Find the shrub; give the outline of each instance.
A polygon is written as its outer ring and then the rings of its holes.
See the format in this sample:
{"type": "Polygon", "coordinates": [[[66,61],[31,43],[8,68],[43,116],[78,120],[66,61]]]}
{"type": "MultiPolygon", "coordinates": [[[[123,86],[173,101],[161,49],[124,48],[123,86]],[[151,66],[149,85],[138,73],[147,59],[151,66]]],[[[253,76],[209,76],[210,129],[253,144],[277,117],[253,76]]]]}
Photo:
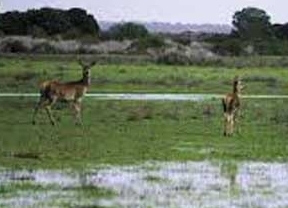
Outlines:
{"type": "Polygon", "coordinates": [[[30,49],[23,41],[15,39],[12,39],[8,40],[1,42],[0,48],[2,52],[13,53],[22,53],[29,52],[29,48],[30,49]]]}
{"type": "Polygon", "coordinates": [[[176,50],[177,49],[170,49],[172,50],[167,50],[162,53],[159,56],[158,54],[157,61],[158,63],[162,63],[172,65],[172,64],[187,65],[191,63],[191,61],[190,56],[187,56],[187,54],[181,52],[176,50]]]}
{"type": "Polygon", "coordinates": [[[172,47],[160,51],[160,53],[156,54],[156,60],[158,63],[171,64],[185,65],[194,64],[205,64],[208,62],[213,62],[219,60],[217,56],[207,49],[201,44],[196,42],[192,42],[189,46],[177,45],[174,44],[172,47]]]}
{"type": "Polygon", "coordinates": [[[109,35],[110,39],[122,40],[127,39],[137,39],[145,37],[147,37],[149,33],[145,26],[135,23],[130,22],[126,23],[123,23],[117,24],[111,27],[108,32],[108,37],[109,35]]]}
{"type": "Polygon", "coordinates": [[[135,42],[132,44],[131,48],[133,48],[138,51],[144,51],[148,49],[149,48],[160,48],[165,46],[165,42],[163,38],[159,36],[154,35],[150,35],[139,39],[135,42]]]}
{"type": "Polygon", "coordinates": [[[47,41],[46,41],[33,45],[33,47],[31,51],[31,52],[36,53],[44,54],[46,53],[53,54],[57,53],[57,50],[47,41]]]}

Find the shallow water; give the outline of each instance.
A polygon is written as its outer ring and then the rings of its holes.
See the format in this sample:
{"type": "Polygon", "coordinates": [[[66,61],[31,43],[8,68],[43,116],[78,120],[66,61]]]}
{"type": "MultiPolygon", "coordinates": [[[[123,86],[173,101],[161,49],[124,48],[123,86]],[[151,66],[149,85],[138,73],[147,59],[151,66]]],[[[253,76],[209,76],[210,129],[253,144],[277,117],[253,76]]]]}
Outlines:
{"type": "MultiPolygon", "coordinates": [[[[88,93],[84,96],[89,97],[90,97],[101,100],[149,100],[154,101],[152,100],[182,101],[198,101],[221,97],[221,95],[211,94],[192,94],[184,93],[186,94],[176,93],[88,93]]],[[[37,93],[0,93],[0,97],[37,97],[40,95],[37,93]]]]}
{"type": "MultiPolygon", "coordinates": [[[[223,97],[223,95],[222,94],[218,94],[184,93],[88,93],[84,96],[89,97],[90,97],[101,100],[151,100],[151,101],[155,100],[178,101],[200,101],[213,99],[217,99],[223,97]]],[[[242,95],[242,98],[251,99],[287,99],[288,95],[277,95],[273,94],[275,95],[242,95]]],[[[37,93],[0,93],[0,97],[37,97],[40,95],[37,93]]]]}
{"type": "Polygon", "coordinates": [[[152,162],[131,166],[103,166],[87,170],[83,173],[70,171],[12,171],[2,170],[0,173],[0,185],[5,186],[24,182],[45,187],[40,190],[22,189],[8,194],[0,195],[0,207],[4,206],[9,207],[27,207],[32,206],[47,207],[51,206],[56,207],[61,207],[64,203],[74,205],[97,205],[107,207],[156,207],[154,208],[174,207],[229,208],[253,208],[257,207],[270,208],[280,208],[288,207],[288,163],[237,162],[213,162],[209,161],[197,162],[185,162],[181,163],[173,162],[152,162]],[[79,193],[68,187],[80,187],[84,185],[82,184],[109,189],[116,193],[114,197],[110,198],[88,198],[82,197],[79,201],[79,193]]]}

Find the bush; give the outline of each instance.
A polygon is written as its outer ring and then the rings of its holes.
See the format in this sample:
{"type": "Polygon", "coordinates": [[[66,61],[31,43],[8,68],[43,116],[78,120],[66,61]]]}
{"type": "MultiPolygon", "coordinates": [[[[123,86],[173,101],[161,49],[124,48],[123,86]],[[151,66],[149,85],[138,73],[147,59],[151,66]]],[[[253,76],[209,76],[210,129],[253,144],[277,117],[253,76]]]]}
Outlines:
{"type": "Polygon", "coordinates": [[[47,34],[44,29],[36,25],[34,25],[29,29],[28,34],[32,34],[30,35],[34,38],[38,37],[36,38],[43,38],[47,37],[47,34]]]}
{"type": "Polygon", "coordinates": [[[11,53],[24,53],[29,52],[30,48],[29,46],[22,41],[20,40],[15,39],[11,39],[6,41],[1,42],[0,49],[2,52],[11,53]]]}
{"type": "Polygon", "coordinates": [[[231,56],[248,55],[288,55],[288,40],[282,39],[284,40],[273,38],[275,39],[260,39],[252,41],[247,40],[232,36],[233,35],[215,35],[215,36],[205,39],[205,40],[213,45],[212,50],[215,53],[221,55],[233,55],[231,56]]]}
{"type": "Polygon", "coordinates": [[[183,65],[198,64],[205,65],[209,62],[217,62],[218,58],[217,56],[207,49],[200,43],[196,42],[192,42],[189,46],[177,45],[179,44],[173,46],[169,48],[163,49],[160,53],[156,54],[156,60],[158,63],[171,64],[183,65]]]}
{"type": "Polygon", "coordinates": [[[278,40],[277,39],[268,41],[266,40],[258,41],[254,43],[256,53],[260,55],[288,55],[288,41],[284,40],[278,40]]]}
{"type": "Polygon", "coordinates": [[[175,64],[180,65],[189,65],[191,62],[191,57],[186,54],[176,50],[177,49],[172,49],[167,51],[165,51],[159,55],[158,54],[157,61],[158,63],[162,63],[171,65],[175,64]]]}
{"type": "Polygon", "coordinates": [[[153,35],[149,35],[149,36],[141,38],[132,44],[134,45],[130,46],[133,48],[136,48],[137,51],[144,51],[148,49],[149,48],[160,48],[166,45],[164,39],[159,36],[153,35]]]}
{"type": "Polygon", "coordinates": [[[45,41],[34,45],[31,51],[33,53],[37,53],[44,54],[48,53],[49,54],[53,54],[57,53],[57,50],[47,41],[45,41]]]}
{"type": "Polygon", "coordinates": [[[130,22],[126,23],[123,23],[117,24],[111,27],[106,35],[108,35],[110,39],[120,40],[129,39],[137,39],[147,37],[149,33],[145,26],[135,23],[130,22]]]}

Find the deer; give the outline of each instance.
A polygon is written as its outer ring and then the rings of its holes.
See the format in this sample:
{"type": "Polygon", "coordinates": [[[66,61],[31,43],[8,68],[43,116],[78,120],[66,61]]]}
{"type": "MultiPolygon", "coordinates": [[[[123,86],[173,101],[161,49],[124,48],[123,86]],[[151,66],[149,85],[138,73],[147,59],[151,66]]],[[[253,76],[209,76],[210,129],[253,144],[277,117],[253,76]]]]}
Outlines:
{"type": "Polygon", "coordinates": [[[235,78],[233,80],[233,89],[232,93],[230,93],[226,94],[224,98],[222,98],[222,102],[224,114],[224,133],[223,131],[224,136],[229,136],[233,135],[234,131],[234,127],[236,122],[237,117],[240,112],[240,94],[244,87],[242,84],[242,82],[239,76],[235,76],[235,78]]]}
{"type": "Polygon", "coordinates": [[[84,96],[87,91],[91,81],[90,69],[95,65],[95,61],[88,63],[83,63],[79,58],[78,62],[82,68],[82,78],[76,81],[65,82],[61,82],[54,80],[49,80],[45,81],[40,84],[40,98],[35,108],[32,120],[32,124],[35,125],[36,123],[36,117],[40,109],[45,109],[52,125],[55,125],[55,120],[52,114],[51,110],[53,105],[58,102],[63,101],[69,102],[72,106],[72,107],[76,121],[76,124],[82,124],[81,115],[81,103],[84,96]]]}

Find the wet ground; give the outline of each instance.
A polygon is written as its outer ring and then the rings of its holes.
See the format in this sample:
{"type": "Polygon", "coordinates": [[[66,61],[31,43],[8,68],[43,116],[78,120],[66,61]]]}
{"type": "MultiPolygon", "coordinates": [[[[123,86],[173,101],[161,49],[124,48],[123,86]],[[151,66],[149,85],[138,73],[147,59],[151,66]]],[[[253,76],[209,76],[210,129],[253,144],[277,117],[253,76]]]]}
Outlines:
{"type": "Polygon", "coordinates": [[[79,207],[83,206],[120,207],[150,207],[157,208],[172,207],[231,208],[275,208],[282,208],[288,207],[288,163],[236,162],[221,162],[217,161],[189,162],[178,163],[176,162],[152,162],[131,166],[98,166],[81,172],[69,170],[39,170],[35,171],[29,170],[14,171],[2,169],[0,171],[0,207],[61,207],[66,206],[79,207]],[[105,196],[82,195],[81,189],[85,187],[95,187],[110,190],[113,195],[105,196]]]}
{"type": "MultiPolygon", "coordinates": [[[[222,94],[218,94],[186,93],[88,93],[84,96],[89,97],[91,97],[96,99],[105,100],[147,100],[154,101],[152,100],[181,101],[200,101],[212,99],[222,98],[223,96],[222,94]]],[[[242,98],[255,99],[287,99],[288,95],[278,95],[274,94],[272,95],[242,95],[242,98]]],[[[37,93],[0,93],[0,97],[37,97],[40,95],[37,93]]]]}

